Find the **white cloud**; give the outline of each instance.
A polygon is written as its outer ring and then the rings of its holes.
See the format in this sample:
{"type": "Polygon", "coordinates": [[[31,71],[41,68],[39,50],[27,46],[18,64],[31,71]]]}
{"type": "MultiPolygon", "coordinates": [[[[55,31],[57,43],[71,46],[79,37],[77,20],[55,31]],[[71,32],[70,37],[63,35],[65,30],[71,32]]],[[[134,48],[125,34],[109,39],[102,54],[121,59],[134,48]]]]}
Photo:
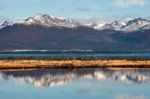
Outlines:
{"type": "Polygon", "coordinates": [[[144,6],[147,2],[149,0],[114,0],[116,1],[112,4],[118,7],[126,7],[134,5],[139,6],[144,6]]]}
{"type": "Polygon", "coordinates": [[[76,8],[77,11],[86,12],[90,12],[92,10],[88,7],[83,7],[81,6],[76,8]]]}

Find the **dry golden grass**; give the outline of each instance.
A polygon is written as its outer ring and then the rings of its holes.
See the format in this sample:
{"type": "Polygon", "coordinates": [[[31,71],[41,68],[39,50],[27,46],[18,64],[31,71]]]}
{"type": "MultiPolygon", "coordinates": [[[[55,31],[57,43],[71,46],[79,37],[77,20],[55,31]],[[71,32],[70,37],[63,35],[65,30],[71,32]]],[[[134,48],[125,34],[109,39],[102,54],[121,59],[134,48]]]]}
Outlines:
{"type": "Polygon", "coordinates": [[[117,58],[33,58],[29,57],[17,58],[10,57],[8,58],[0,58],[0,69],[12,69],[23,68],[21,69],[30,68],[74,68],[93,67],[110,68],[150,68],[150,59],[135,59],[117,58]]]}

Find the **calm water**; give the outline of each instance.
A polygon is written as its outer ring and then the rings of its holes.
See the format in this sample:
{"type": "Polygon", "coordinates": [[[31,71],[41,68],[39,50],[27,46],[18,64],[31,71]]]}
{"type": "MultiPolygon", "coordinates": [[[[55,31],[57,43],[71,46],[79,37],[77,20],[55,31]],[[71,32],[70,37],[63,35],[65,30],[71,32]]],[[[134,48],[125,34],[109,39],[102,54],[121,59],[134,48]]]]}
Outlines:
{"type": "Polygon", "coordinates": [[[103,69],[96,68],[94,69],[75,69],[71,70],[63,69],[40,69],[36,70],[16,71],[10,71],[0,72],[0,99],[150,99],[150,69],[146,70],[142,69],[138,70],[121,70],[115,71],[117,70],[103,69]]]}
{"type": "Polygon", "coordinates": [[[103,56],[114,56],[112,57],[119,56],[126,56],[124,57],[128,56],[126,57],[130,56],[143,57],[150,57],[150,51],[123,51],[125,52],[121,51],[109,51],[111,52],[105,51],[47,51],[45,52],[0,52],[0,56],[42,56],[40,57],[45,56],[50,56],[55,57],[60,56],[75,57],[91,56],[97,56],[95,57],[100,56],[100,57],[103,56]]]}

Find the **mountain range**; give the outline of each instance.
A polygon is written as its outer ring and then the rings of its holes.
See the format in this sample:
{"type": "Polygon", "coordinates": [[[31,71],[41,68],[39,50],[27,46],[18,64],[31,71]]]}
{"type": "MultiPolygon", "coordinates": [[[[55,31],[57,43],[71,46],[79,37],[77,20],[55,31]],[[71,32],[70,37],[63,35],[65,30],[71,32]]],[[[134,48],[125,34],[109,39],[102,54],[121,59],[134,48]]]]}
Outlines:
{"type": "Polygon", "coordinates": [[[67,50],[86,50],[107,51],[149,51],[150,49],[150,20],[142,18],[132,19],[126,19],[109,23],[101,24],[103,23],[96,23],[84,24],[77,21],[73,19],[61,18],[54,17],[46,14],[40,14],[24,19],[20,20],[10,21],[4,21],[0,26],[0,51],[13,50],[67,50]]]}

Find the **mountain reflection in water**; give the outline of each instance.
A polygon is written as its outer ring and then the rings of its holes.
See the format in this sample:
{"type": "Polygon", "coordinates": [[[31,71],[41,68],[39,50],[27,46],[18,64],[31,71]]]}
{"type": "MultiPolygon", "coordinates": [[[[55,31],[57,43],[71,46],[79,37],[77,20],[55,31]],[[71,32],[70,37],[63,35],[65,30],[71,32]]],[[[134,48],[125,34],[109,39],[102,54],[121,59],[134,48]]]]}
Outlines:
{"type": "Polygon", "coordinates": [[[75,69],[71,70],[67,69],[41,69],[29,70],[11,71],[4,71],[0,72],[0,80],[6,80],[16,79],[16,80],[25,82],[32,85],[36,87],[47,87],[51,86],[62,85],[67,83],[72,82],[81,78],[92,80],[94,79],[99,80],[105,80],[109,79],[111,80],[125,82],[125,83],[130,82],[139,84],[146,83],[150,83],[150,70],[148,69],[130,70],[113,70],[109,69],[91,68],[86,68],[82,69],[75,69]]]}

